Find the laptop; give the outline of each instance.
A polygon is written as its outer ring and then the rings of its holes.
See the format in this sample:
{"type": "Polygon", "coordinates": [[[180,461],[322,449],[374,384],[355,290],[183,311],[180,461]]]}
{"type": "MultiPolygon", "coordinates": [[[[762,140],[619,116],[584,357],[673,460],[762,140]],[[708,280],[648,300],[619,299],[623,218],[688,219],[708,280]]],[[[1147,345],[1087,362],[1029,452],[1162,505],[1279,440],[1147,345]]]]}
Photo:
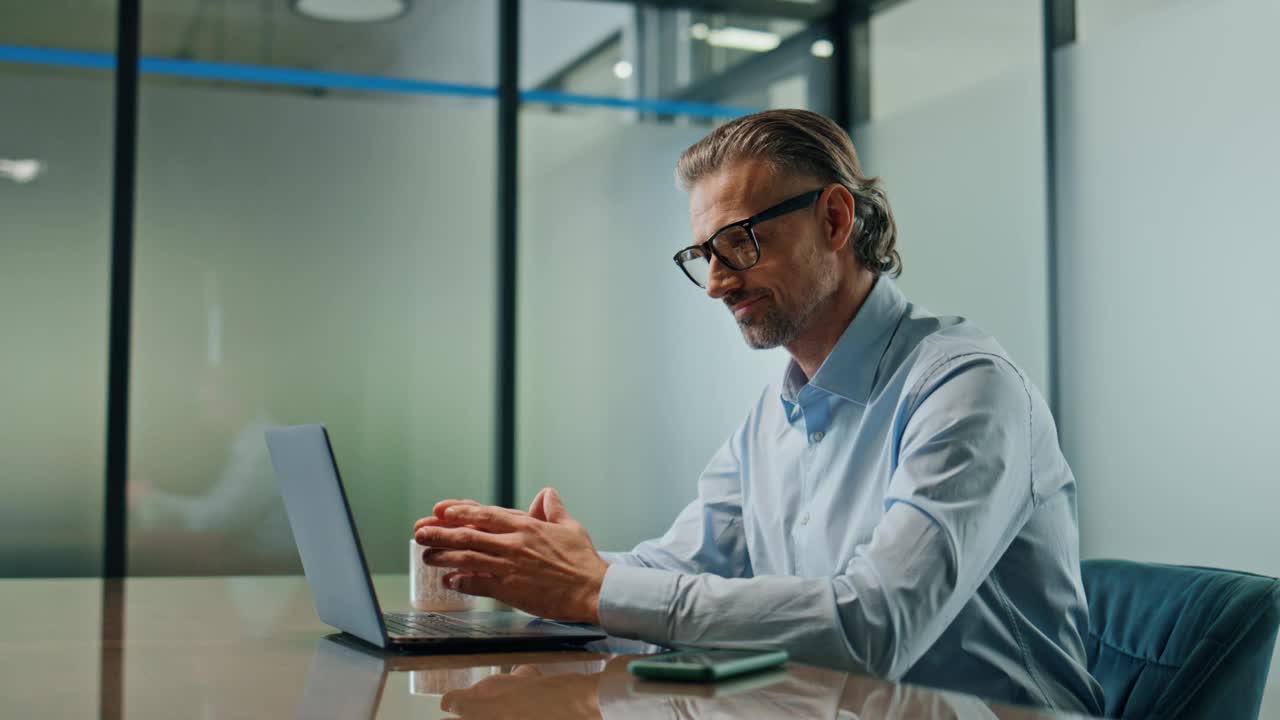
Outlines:
{"type": "Polygon", "coordinates": [[[569,643],[585,643],[607,637],[596,627],[562,624],[513,612],[383,613],[378,602],[326,429],[318,424],[267,429],[266,442],[317,614],[323,622],[377,647],[429,651],[482,651],[503,648],[557,647],[569,643]]]}

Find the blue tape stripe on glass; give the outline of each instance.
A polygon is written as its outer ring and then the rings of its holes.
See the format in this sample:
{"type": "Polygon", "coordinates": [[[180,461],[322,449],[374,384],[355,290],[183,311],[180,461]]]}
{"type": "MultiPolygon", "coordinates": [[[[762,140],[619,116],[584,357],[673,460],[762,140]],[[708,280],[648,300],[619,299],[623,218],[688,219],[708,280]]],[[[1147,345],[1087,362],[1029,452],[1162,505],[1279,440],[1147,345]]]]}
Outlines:
{"type": "MultiPolygon", "coordinates": [[[[394,93],[494,98],[498,95],[495,87],[321,71],[147,57],[140,59],[139,68],[143,74],[284,86],[394,93]]],[[[584,95],[545,90],[527,90],[519,93],[523,102],[562,105],[604,107],[635,110],[661,114],[717,118],[730,118],[754,112],[758,109],[692,102],[651,99],[629,99],[605,96],[584,95]]],[[[117,58],[111,53],[0,45],[0,62],[6,62],[92,69],[113,69],[117,58]]]]}
{"type": "Polygon", "coordinates": [[[693,116],[716,118],[735,117],[755,112],[759,109],[683,101],[651,99],[627,99],[608,96],[583,95],[544,90],[527,90],[520,93],[521,99],[526,102],[564,105],[595,106],[637,110],[662,114],[693,116]]]}
{"type": "Polygon", "coordinates": [[[415,94],[428,94],[479,97],[497,97],[496,88],[483,86],[322,71],[156,58],[141,58],[140,71],[145,74],[273,85],[415,94]]]}
{"type": "Polygon", "coordinates": [[[113,69],[115,65],[115,56],[111,53],[65,50],[5,45],[0,45],[0,61],[7,62],[98,69],[113,69]]]}
{"type": "MultiPolygon", "coordinates": [[[[474,97],[497,97],[496,88],[484,86],[332,72],[224,63],[219,63],[148,57],[140,58],[139,67],[142,74],[271,85],[415,94],[427,94],[474,97]]],[[[115,55],[111,53],[79,51],[0,45],[0,61],[93,69],[111,69],[115,67],[115,55]]]]}

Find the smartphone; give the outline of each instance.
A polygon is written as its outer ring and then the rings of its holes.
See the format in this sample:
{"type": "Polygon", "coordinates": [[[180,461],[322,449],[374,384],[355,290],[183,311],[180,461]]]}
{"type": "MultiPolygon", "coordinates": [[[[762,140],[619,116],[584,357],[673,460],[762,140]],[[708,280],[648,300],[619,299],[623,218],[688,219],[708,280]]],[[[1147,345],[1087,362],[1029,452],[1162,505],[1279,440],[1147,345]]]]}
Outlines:
{"type": "Polygon", "coordinates": [[[784,664],[788,659],[788,652],[781,650],[688,649],[665,653],[631,661],[628,666],[629,671],[638,677],[664,680],[713,681],[762,670],[784,664]]]}

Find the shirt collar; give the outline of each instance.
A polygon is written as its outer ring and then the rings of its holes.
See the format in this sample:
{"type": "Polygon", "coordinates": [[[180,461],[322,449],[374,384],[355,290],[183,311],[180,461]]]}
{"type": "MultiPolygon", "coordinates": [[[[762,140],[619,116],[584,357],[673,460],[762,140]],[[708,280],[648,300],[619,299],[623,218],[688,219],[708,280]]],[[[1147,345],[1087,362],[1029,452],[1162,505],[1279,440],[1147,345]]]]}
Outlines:
{"type": "MultiPolygon", "coordinates": [[[[880,276],[863,304],[815,375],[807,385],[856,403],[865,404],[871,393],[880,361],[907,305],[905,296],[888,277],[880,276]]],[[[788,363],[782,383],[781,398],[784,409],[789,415],[806,383],[803,372],[794,359],[788,363]]]]}

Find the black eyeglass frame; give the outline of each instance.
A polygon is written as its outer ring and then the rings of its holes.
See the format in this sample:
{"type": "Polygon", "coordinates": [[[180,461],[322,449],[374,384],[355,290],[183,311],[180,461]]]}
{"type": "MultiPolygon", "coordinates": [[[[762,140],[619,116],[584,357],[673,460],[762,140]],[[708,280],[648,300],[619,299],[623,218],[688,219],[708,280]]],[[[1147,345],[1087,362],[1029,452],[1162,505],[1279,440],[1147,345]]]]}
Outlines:
{"type": "Polygon", "coordinates": [[[761,255],[760,244],[754,229],[757,224],[813,205],[827,187],[812,190],[782,201],[746,219],[728,224],[718,230],[702,243],[683,248],[673,256],[673,260],[690,281],[700,288],[705,288],[685,266],[684,261],[702,258],[708,261],[713,256],[730,269],[739,272],[747,270],[759,263],[761,255]],[[745,229],[754,247],[756,259],[748,265],[740,267],[728,259],[715,248],[714,240],[728,230],[739,227],[745,229]]]}

